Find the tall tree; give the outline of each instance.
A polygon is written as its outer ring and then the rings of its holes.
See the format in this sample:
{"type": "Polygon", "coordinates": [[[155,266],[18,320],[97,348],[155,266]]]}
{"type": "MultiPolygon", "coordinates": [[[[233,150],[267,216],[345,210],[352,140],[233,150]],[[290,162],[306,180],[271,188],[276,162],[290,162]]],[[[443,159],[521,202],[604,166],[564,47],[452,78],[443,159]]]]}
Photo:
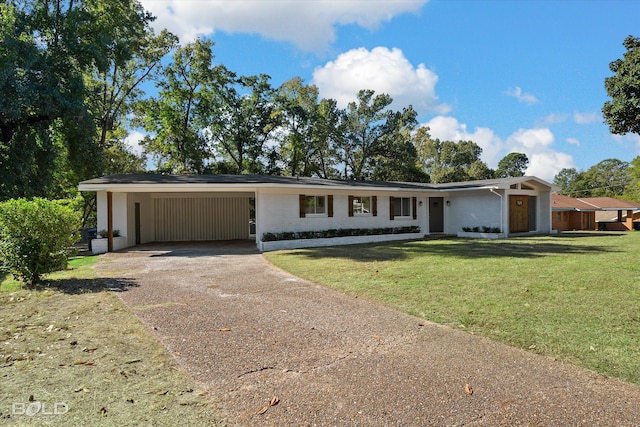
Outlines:
{"type": "Polygon", "coordinates": [[[393,131],[384,137],[378,153],[372,159],[372,165],[371,178],[376,180],[389,181],[428,182],[430,177],[418,165],[418,157],[416,148],[413,142],[413,132],[417,123],[416,114],[412,107],[408,107],[401,112],[390,112],[387,119],[393,131]]]}
{"type": "Polygon", "coordinates": [[[264,147],[278,124],[279,119],[275,113],[274,91],[269,82],[270,77],[265,74],[254,76],[239,76],[222,65],[216,68],[220,78],[217,85],[210,88],[210,99],[217,112],[209,116],[206,137],[217,153],[229,164],[228,171],[232,173],[265,173],[265,165],[268,161],[269,153],[264,147]]]}
{"type": "Polygon", "coordinates": [[[610,197],[620,197],[624,192],[625,188],[631,180],[629,172],[629,163],[615,159],[605,159],[588,169],[584,174],[584,178],[590,185],[590,197],[599,197],[603,196],[610,197]]]}
{"type": "Polygon", "coordinates": [[[340,172],[337,167],[339,162],[338,152],[339,148],[343,146],[345,119],[345,114],[344,110],[338,108],[337,101],[330,99],[322,99],[319,103],[316,115],[311,132],[312,144],[314,151],[312,157],[313,169],[312,173],[322,178],[340,178],[340,172]]]}
{"type": "Polygon", "coordinates": [[[607,94],[613,99],[605,102],[602,110],[605,120],[609,125],[611,133],[618,134],[634,133],[640,135],[640,38],[634,37],[630,35],[624,40],[623,45],[627,50],[624,54],[623,59],[618,59],[610,63],[609,67],[615,75],[605,78],[605,86],[607,94]]]}
{"type": "Polygon", "coordinates": [[[394,112],[387,107],[394,101],[388,94],[375,95],[374,90],[360,90],[357,96],[357,102],[352,102],[348,104],[345,115],[344,136],[339,152],[344,163],[344,178],[363,179],[371,177],[375,172],[375,159],[384,154],[395,141],[391,137],[400,135],[402,129],[412,130],[417,124],[415,111],[409,107],[400,112],[394,112]]]}
{"type": "Polygon", "coordinates": [[[631,161],[628,169],[630,180],[626,187],[624,192],[622,196],[623,199],[635,201],[640,203],[640,156],[637,156],[631,161]]]}
{"type": "Polygon", "coordinates": [[[559,194],[575,197],[588,197],[588,189],[584,177],[584,172],[580,172],[575,168],[564,168],[558,172],[554,178],[553,183],[560,187],[559,194]]]}
{"type": "Polygon", "coordinates": [[[158,171],[174,173],[203,173],[207,162],[212,157],[203,130],[207,125],[212,112],[212,108],[209,95],[210,88],[218,79],[218,75],[212,64],[213,55],[212,50],[213,42],[199,39],[176,50],[171,63],[166,66],[157,85],[159,89],[158,97],[140,102],[138,106],[138,119],[146,131],[150,133],[142,142],[146,152],[156,157],[158,171]]]}
{"type": "Polygon", "coordinates": [[[491,171],[480,158],[483,149],[472,141],[443,141],[431,138],[428,127],[423,127],[418,129],[414,139],[418,153],[419,163],[429,175],[432,183],[441,183],[491,178],[491,171]]]}
{"type": "Polygon", "coordinates": [[[84,104],[84,86],[82,72],[96,60],[94,48],[98,44],[95,35],[87,34],[94,20],[81,2],[33,0],[0,3],[0,176],[0,199],[23,196],[46,195],[47,184],[52,180],[60,147],[56,146],[51,137],[52,125],[63,122],[77,130],[83,128],[84,134],[92,131],[92,120],[84,104]]]}
{"type": "Polygon", "coordinates": [[[302,78],[296,77],[284,83],[278,88],[276,97],[277,115],[280,119],[279,133],[280,149],[280,155],[284,164],[285,174],[293,176],[312,176],[315,169],[312,158],[316,150],[314,144],[315,140],[312,135],[315,123],[319,114],[318,88],[313,85],[304,85],[302,78]]]}
{"type": "Polygon", "coordinates": [[[554,182],[561,187],[561,194],[576,197],[621,197],[627,187],[632,180],[630,172],[629,163],[621,161],[617,159],[606,159],[584,171],[578,171],[574,168],[567,169],[563,169],[554,177],[554,182]]]}
{"type": "MultiPolygon", "coordinates": [[[[97,132],[96,145],[105,158],[103,168],[108,169],[111,161],[105,154],[121,155],[115,152],[124,145],[118,144],[127,134],[126,129],[127,115],[132,112],[134,102],[139,101],[143,94],[141,85],[157,76],[161,61],[177,43],[177,38],[165,30],[156,36],[150,24],[154,18],[146,12],[138,2],[110,2],[100,1],[95,5],[96,9],[95,14],[99,17],[96,23],[97,30],[109,35],[113,42],[102,47],[100,60],[87,76],[88,92],[87,102],[96,122],[97,132]]],[[[93,171],[100,173],[104,171],[93,171]]]]}
{"type": "Polygon", "coordinates": [[[495,172],[496,177],[500,178],[513,177],[520,177],[524,175],[529,163],[528,157],[523,153],[512,152],[508,154],[498,162],[498,166],[495,172]]]}

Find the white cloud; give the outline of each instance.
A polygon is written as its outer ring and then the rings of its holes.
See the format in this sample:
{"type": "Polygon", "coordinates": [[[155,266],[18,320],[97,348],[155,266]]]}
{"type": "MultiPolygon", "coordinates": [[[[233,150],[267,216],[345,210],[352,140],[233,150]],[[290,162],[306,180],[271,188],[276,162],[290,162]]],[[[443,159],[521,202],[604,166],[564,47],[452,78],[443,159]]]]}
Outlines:
{"type": "Polygon", "coordinates": [[[510,89],[505,93],[508,95],[516,98],[519,102],[529,104],[529,105],[541,102],[532,94],[528,93],[524,93],[520,87],[516,87],[515,89],[510,89]]]}
{"type": "Polygon", "coordinates": [[[508,137],[504,141],[489,128],[481,127],[476,127],[472,133],[467,130],[467,125],[452,117],[438,116],[423,125],[430,127],[430,135],[441,140],[449,140],[457,142],[461,140],[471,140],[480,146],[483,150],[481,158],[490,167],[495,169],[500,159],[510,152],[517,152],[526,154],[529,160],[529,166],[525,173],[529,175],[533,175],[551,182],[560,169],[574,167],[573,159],[570,155],[553,150],[554,134],[547,128],[519,129],[508,137]]]}
{"type": "Polygon", "coordinates": [[[584,113],[575,112],[573,116],[576,123],[581,124],[588,124],[596,122],[600,120],[601,118],[600,114],[596,112],[592,112],[584,113]]]}
{"type": "Polygon", "coordinates": [[[305,50],[325,50],[335,39],[335,30],[337,25],[350,25],[354,24],[367,29],[372,29],[400,14],[418,12],[428,0],[406,0],[402,1],[384,0],[369,2],[354,0],[331,1],[327,0],[281,1],[232,0],[140,0],[144,7],[158,18],[153,25],[160,29],[165,28],[178,35],[183,43],[194,40],[198,35],[210,35],[216,32],[257,34],[270,39],[290,42],[305,50]]]}
{"type": "Polygon", "coordinates": [[[572,156],[565,153],[550,151],[546,151],[526,155],[529,157],[529,166],[525,172],[526,175],[538,177],[547,181],[552,182],[555,176],[562,169],[575,167],[572,156]]]}
{"type": "Polygon", "coordinates": [[[442,114],[449,111],[450,107],[444,104],[439,104],[435,91],[435,86],[438,80],[438,76],[422,64],[415,67],[408,61],[401,50],[396,48],[376,47],[370,51],[364,48],[354,49],[339,55],[335,60],[315,69],[313,75],[313,83],[318,87],[321,97],[335,99],[340,107],[345,107],[348,103],[356,100],[358,91],[362,89],[372,89],[378,94],[387,93],[395,100],[391,108],[399,110],[410,105],[420,114],[436,112],[442,114]]]}
{"type": "Polygon", "coordinates": [[[534,129],[520,129],[511,135],[507,140],[507,144],[532,149],[540,147],[547,147],[553,144],[555,138],[552,132],[547,128],[538,128],[534,129]]]}
{"type": "Polygon", "coordinates": [[[567,116],[568,115],[564,114],[551,113],[543,119],[542,123],[549,125],[555,124],[559,124],[564,122],[567,120],[567,116]]]}
{"type": "Polygon", "coordinates": [[[429,132],[432,137],[442,140],[447,140],[456,142],[461,141],[472,141],[480,146],[483,149],[481,157],[484,162],[490,167],[495,168],[500,158],[500,153],[503,148],[503,143],[499,137],[490,129],[485,127],[476,127],[473,132],[469,132],[465,123],[459,123],[454,117],[437,116],[425,124],[430,128],[429,132]]]}
{"type": "Polygon", "coordinates": [[[134,153],[137,155],[141,155],[143,152],[143,148],[140,144],[140,141],[147,135],[138,131],[133,131],[126,137],[124,141],[126,146],[134,153]]]}
{"type": "Polygon", "coordinates": [[[535,128],[533,129],[520,129],[507,138],[505,144],[509,152],[521,152],[526,154],[529,160],[529,166],[525,172],[526,175],[533,175],[551,182],[555,176],[561,169],[575,167],[572,156],[557,151],[552,148],[555,138],[552,132],[547,128],[535,128]]]}
{"type": "Polygon", "coordinates": [[[580,142],[577,138],[573,138],[571,137],[566,139],[567,143],[568,143],[572,145],[580,146],[580,142]]]}

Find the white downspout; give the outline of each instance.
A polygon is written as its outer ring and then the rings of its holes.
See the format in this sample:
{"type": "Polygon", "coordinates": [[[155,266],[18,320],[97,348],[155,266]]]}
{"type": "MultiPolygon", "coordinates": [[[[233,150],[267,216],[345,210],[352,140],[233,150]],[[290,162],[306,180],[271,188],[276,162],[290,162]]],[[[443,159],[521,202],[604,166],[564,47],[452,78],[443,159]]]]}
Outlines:
{"type": "Polygon", "coordinates": [[[495,191],[495,188],[489,188],[490,192],[496,195],[501,198],[500,205],[500,231],[501,233],[505,233],[504,229],[503,218],[504,209],[503,208],[503,196],[499,193],[495,191]]]}

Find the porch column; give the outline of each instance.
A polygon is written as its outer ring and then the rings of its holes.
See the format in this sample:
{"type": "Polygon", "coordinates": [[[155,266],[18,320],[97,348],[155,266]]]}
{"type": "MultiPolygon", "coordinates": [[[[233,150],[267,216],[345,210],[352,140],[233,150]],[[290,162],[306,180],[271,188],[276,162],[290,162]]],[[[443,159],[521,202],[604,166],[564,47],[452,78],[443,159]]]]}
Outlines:
{"type": "Polygon", "coordinates": [[[108,245],[107,252],[113,252],[113,212],[112,201],[113,197],[112,192],[107,191],[107,219],[108,245]]]}

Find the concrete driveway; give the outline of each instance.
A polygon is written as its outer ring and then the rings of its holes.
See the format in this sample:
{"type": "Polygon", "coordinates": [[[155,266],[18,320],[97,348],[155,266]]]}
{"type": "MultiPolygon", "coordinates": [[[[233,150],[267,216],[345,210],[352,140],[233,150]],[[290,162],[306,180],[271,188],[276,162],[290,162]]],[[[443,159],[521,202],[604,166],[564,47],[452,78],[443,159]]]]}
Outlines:
{"type": "Polygon", "coordinates": [[[243,243],[145,245],[121,252],[105,254],[95,268],[101,276],[133,279],[139,285],[119,294],[122,299],[220,406],[230,425],[451,426],[485,425],[578,426],[640,426],[640,387],[620,382],[544,357],[397,312],[375,302],[349,296],[300,279],[270,265],[251,244],[243,243]],[[271,407],[268,402],[277,396],[278,403],[271,407]]]}

